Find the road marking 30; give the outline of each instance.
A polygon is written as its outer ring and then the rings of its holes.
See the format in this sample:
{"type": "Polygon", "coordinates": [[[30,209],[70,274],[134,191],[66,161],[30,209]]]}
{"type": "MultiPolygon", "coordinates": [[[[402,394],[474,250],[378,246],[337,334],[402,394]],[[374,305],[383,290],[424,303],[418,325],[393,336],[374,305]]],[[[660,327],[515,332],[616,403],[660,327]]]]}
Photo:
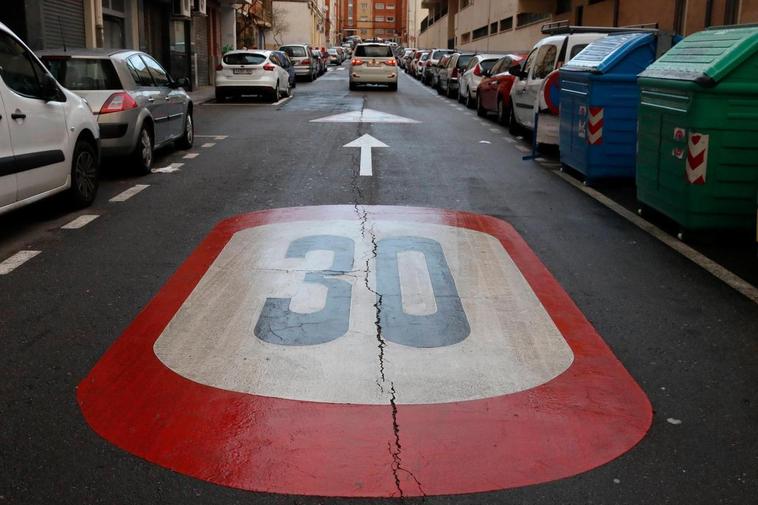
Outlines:
{"type": "Polygon", "coordinates": [[[10,273],[23,264],[41,253],[41,251],[35,250],[23,250],[16,253],[2,262],[0,264],[0,275],[5,275],[10,273]]]}
{"type": "Polygon", "coordinates": [[[61,227],[63,229],[79,229],[85,226],[99,217],[99,215],[81,215],[70,222],[66,224],[61,227]]]}
{"type": "Polygon", "coordinates": [[[138,184],[134,186],[113,197],[108,201],[113,202],[124,202],[145,189],[150,186],[146,184],[138,184]]]}

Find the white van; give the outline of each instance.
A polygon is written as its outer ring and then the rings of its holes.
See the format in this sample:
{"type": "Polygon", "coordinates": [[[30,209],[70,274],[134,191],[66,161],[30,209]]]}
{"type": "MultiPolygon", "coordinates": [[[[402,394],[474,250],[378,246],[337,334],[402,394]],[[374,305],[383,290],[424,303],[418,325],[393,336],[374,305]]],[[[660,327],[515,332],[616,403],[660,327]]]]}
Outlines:
{"type": "MultiPolygon", "coordinates": [[[[545,37],[537,42],[527,57],[523,66],[512,68],[511,72],[516,78],[511,89],[511,110],[510,123],[512,133],[518,133],[519,128],[534,129],[534,121],[535,107],[540,108],[541,91],[543,82],[547,76],[572,58],[593,41],[606,36],[606,33],[567,33],[545,37]]],[[[541,114],[539,127],[539,143],[558,144],[558,135],[557,118],[547,118],[544,122],[541,114]]],[[[551,30],[543,28],[543,33],[551,30]]]]}
{"type": "Polygon", "coordinates": [[[29,48],[4,25],[0,22],[0,214],[49,196],[67,190],[73,202],[79,206],[88,205],[94,200],[98,186],[99,150],[99,131],[96,119],[86,101],[59,85],[29,48]]]}

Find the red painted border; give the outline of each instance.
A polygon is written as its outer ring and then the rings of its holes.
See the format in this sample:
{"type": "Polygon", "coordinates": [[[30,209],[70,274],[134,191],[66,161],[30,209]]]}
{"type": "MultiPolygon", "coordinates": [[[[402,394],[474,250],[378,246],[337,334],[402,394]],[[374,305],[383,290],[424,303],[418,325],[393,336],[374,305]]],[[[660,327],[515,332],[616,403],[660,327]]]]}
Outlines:
{"type": "MultiPolygon", "coordinates": [[[[248,490],[305,495],[386,497],[398,495],[391,468],[390,441],[394,440],[390,406],[314,403],[258,396],[217,389],[187,380],[163,365],[153,353],[153,344],[235,232],[264,224],[309,220],[356,219],[351,205],[270,210],[237,216],[219,223],[81,382],[76,395],[87,422],[101,436],[129,452],[170,469],[214,483],[248,490]]],[[[399,472],[404,496],[470,493],[529,485],[572,476],[604,464],[631,449],[648,431],[653,414],[647,397],[534,253],[509,224],[488,216],[443,210],[401,207],[368,207],[370,218],[444,224],[485,232],[497,238],[517,265],[576,355],[571,367],[552,381],[527,391],[480,400],[428,405],[399,405],[398,412],[403,470],[399,472]],[[421,483],[422,491],[408,472],[421,483]]]]}

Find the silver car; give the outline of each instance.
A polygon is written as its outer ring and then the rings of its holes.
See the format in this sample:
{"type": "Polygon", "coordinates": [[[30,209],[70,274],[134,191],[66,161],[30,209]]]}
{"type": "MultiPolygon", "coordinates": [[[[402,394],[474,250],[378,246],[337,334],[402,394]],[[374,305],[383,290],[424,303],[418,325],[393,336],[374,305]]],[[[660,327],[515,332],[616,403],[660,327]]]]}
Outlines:
{"type": "Polygon", "coordinates": [[[154,58],[143,52],[130,50],[87,49],[39,50],[38,55],[60,83],[86,100],[96,116],[101,134],[100,148],[103,157],[131,156],[136,170],[145,174],[151,171],[154,150],[174,142],[181,148],[187,149],[192,146],[194,139],[193,106],[190,98],[182,88],[188,84],[186,79],[174,80],[154,58]]]}
{"type": "Polygon", "coordinates": [[[318,62],[312,55],[310,46],[306,44],[290,44],[281,46],[278,50],[286,53],[294,65],[296,76],[304,79],[309,82],[314,80],[318,77],[319,71],[319,66],[318,62]]]}

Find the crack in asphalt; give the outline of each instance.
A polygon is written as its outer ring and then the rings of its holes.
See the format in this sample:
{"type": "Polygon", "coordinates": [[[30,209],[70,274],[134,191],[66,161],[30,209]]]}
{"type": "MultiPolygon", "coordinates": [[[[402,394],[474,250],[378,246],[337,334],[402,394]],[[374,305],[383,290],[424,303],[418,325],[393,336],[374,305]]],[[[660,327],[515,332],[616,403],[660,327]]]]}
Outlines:
{"type": "MultiPolygon", "coordinates": [[[[361,238],[365,240],[369,237],[371,244],[371,254],[366,258],[363,272],[365,288],[375,296],[374,310],[376,315],[374,320],[378,353],[379,373],[376,384],[382,394],[387,393],[387,378],[385,372],[385,350],[388,342],[384,339],[381,321],[382,313],[383,295],[374,289],[369,281],[371,274],[370,263],[377,260],[378,246],[377,238],[373,226],[369,226],[369,217],[368,212],[363,204],[364,196],[359,184],[360,177],[358,172],[355,168],[352,174],[351,185],[355,196],[354,209],[360,223],[361,238]]],[[[389,401],[391,407],[393,439],[388,442],[388,447],[392,460],[391,471],[400,500],[404,501],[405,495],[401,483],[400,474],[405,473],[415,482],[422,496],[422,504],[426,499],[426,495],[420,482],[413,473],[402,465],[402,448],[398,416],[397,393],[394,382],[390,380],[388,392],[390,396],[389,401]]],[[[361,112],[365,109],[366,101],[364,96],[361,112]]],[[[363,133],[359,122],[358,131],[359,136],[363,133]]]]}

